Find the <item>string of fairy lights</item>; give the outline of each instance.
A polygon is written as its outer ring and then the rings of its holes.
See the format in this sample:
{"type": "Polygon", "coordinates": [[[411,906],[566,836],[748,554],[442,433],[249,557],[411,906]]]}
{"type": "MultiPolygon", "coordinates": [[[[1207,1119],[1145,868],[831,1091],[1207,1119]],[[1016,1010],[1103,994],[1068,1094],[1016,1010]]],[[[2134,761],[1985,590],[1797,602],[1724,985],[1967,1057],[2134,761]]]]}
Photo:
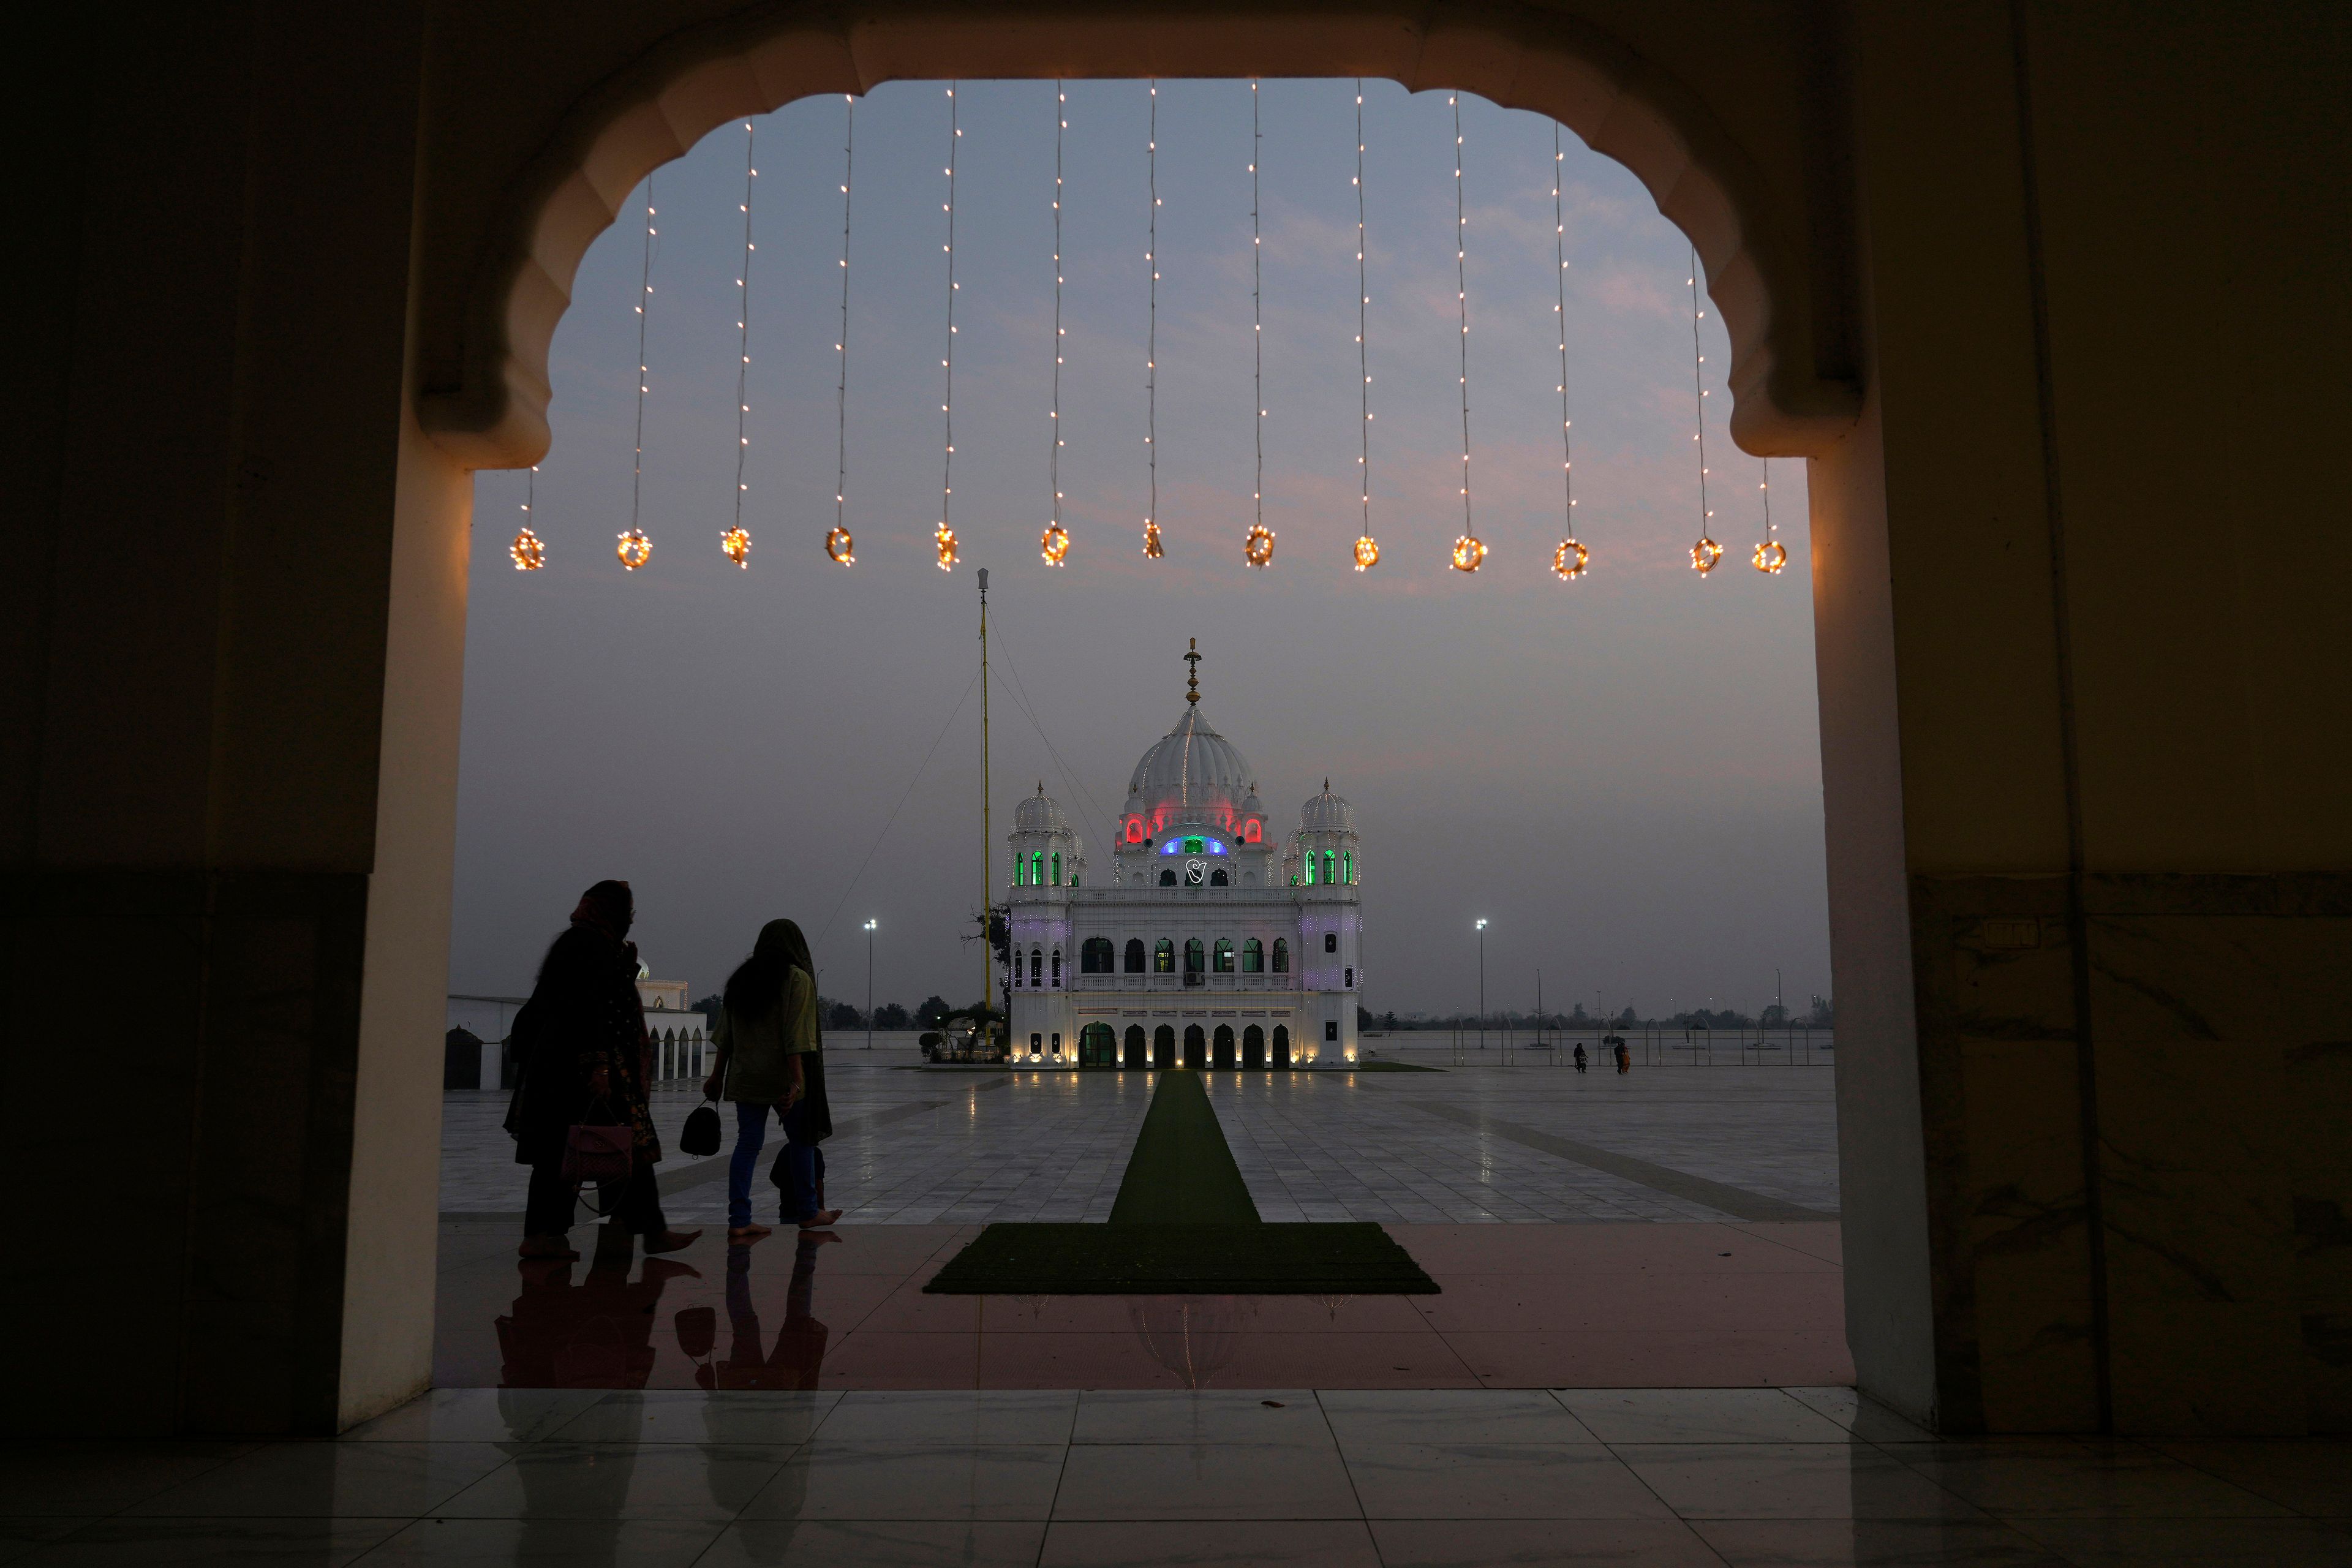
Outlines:
{"type": "Polygon", "coordinates": [[[1264,521],[1264,449],[1265,420],[1262,253],[1260,166],[1263,142],[1259,113],[1259,82],[1251,80],[1252,132],[1251,176],[1252,268],[1255,468],[1253,489],[1254,522],[1244,542],[1244,563],[1253,569],[1263,569],[1272,563],[1276,537],[1264,521]]]}
{"type": "MultiPolygon", "coordinates": [[[[1067,93],[1058,79],[1054,84],[1054,173],[1051,208],[1053,284],[1047,521],[1038,539],[1041,560],[1051,569],[1066,566],[1073,539],[1065,517],[1063,384],[1068,338],[1065,311],[1067,93]]],[[[1578,528],[1569,315],[1566,152],[1562,128],[1552,124],[1553,310],[1560,424],[1562,533],[1549,561],[1552,574],[1565,583],[1588,576],[1593,556],[1578,528]]],[[[744,132],[735,378],[736,447],[731,518],[720,532],[721,554],[739,570],[748,570],[753,540],[749,479],[752,426],[750,386],[752,270],[756,258],[757,119],[745,118],[744,132]]],[[[1251,79],[1249,206],[1253,408],[1253,510],[1241,553],[1247,568],[1272,566],[1276,541],[1265,505],[1265,462],[1264,121],[1261,80],[1251,79]]],[[[932,552],[942,572],[957,565],[961,551],[954,525],[955,377],[961,291],[957,250],[961,121],[958,83],[949,83],[944,201],[945,335],[941,353],[941,487],[932,552]]],[[[1460,529],[1447,558],[1453,571],[1474,574],[1487,562],[1488,547],[1475,529],[1467,283],[1467,153],[1460,93],[1448,93],[1454,150],[1460,529]]],[[[1142,553],[1155,562],[1166,554],[1158,482],[1158,310],[1163,259],[1160,247],[1159,84],[1146,85],[1145,487],[1142,553]]],[[[1371,521],[1370,321],[1367,152],[1363,82],[1354,82],[1354,166],[1360,529],[1350,552],[1354,572],[1364,574],[1382,559],[1371,521]]],[[[615,557],[628,574],[648,567],[655,552],[644,509],[654,266],[659,240],[654,177],[643,184],[629,525],[616,536],[615,557]]],[[[829,560],[847,567],[857,561],[846,513],[851,258],[856,96],[844,93],[835,410],[835,514],[823,543],[829,560]]],[[[1699,260],[1693,246],[1687,257],[1699,531],[1686,556],[1702,579],[1712,574],[1726,553],[1714,533],[1713,476],[1707,450],[1709,389],[1699,260]]],[[[551,552],[538,530],[535,463],[527,476],[521,523],[507,552],[518,572],[544,570],[551,552]]],[[[1769,460],[1759,460],[1760,536],[1748,559],[1759,574],[1779,575],[1790,560],[1771,514],[1769,460]]]]}
{"type": "Polygon", "coordinates": [[[748,390],[749,364],[750,281],[753,249],[752,203],[753,183],[757,178],[754,122],[744,121],[746,165],[744,199],[740,207],[743,216],[743,252],[737,282],[739,292],[739,358],[736,395],[738,430],[734,520],[732,526],[721,533],[721,552],[738,569],[747,569],[752,540],[742,521],[743,498],[748,489],[745,477],[749,445],[749,416],[748,390]]]}
{"type": "Polygon", "coordinates": [[[1048,479],[1052,494],[1050,521],[1040,540],[1041,556],[1048,566],[1063,567],[1070,546],[1070,537],[1062,521],[1063,493],[1060,487],[1060,456],[1065,444],[1061,426],[1061,381],[1066,333],[1062,324],[1064,275],[1062,268],[1064,171],[1064,142],[1067,126],[1066,95],[1058,79],[1055,85],[1055,186],[1053,203],[1054,263],[1053,359],[1048,479]]]}
{"type": "Polygon", "coordinates": [[[1160,201],[1157,188],[1157,136],[1158,90],[1156,79],[1150,84],[1147,150],[1148,234],[1146,256],[1149,282],[1147,308],[1147,434],[1146,437],[1149,497],[1145,518],[1142,550],[1147,559],[1161,559],[1164,552],[1158,514],[1156,420],[1157,359],[1157,303],[1160,278],[1157,233],[1160,201]]]}

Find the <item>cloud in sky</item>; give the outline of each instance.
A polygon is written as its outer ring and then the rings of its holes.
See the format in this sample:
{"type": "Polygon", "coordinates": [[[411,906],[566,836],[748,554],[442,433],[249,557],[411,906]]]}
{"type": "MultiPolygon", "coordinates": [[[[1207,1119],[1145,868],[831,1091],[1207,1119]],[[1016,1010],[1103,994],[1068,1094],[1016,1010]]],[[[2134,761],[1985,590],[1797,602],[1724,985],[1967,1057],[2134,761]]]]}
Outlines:
{"type": "Polygon", "coordinates": [[[539,476],[535,521],[552,564],[526,577],[505,562],[525,478],[481,476],[472,573],[452,989],[519,993],[581,887],[604,875],[632,879],[654,969],[713,990],[767,917],[793,914],[814,934],[828,993],[863,994],[863,920],[882,921],[877,991],[905,1002],[977,989],[979,956],[959,935],[983,896],[978,767],[974,566],[991,566],[997,864],[1014,800],[1044,779],[1099,856],[1134,759],[1180,715],[1186,638],[1200,638],[1206,712],[1251,760],[1282,823],[1328,773],[1363,827],[1369,1005],[1447,1011],[1475,1000],[1474,917],[1489,917],[1489,999],[1525,1007],[1540,967],[1548,998],[1744,1007],[1830,990],[1802,467],[1774,465],[1772,501],[1791,560],[1776,580],[1748,571],[1762,467],[1728,442],[1727,347],[1706,303],[1710,492],[1727,563],[1702,583],[1683,554],[1697,528],[1686,245],[1627,172],[1566,138],[1568,337],[1579,533],[1595,551],[1591,576],[1563,586],[1545,570],[1562,526],[1549,121],[1465,98],[1474,499],[1490,563],[1473,580],[1444,567],[1460,519],[1452,126],[1444,95],[1365,87],[1373,521],[1384,563],[1360,577],[1347,566],[1358,522],[1352,83],[1277,80],[1262,89],[1266,520],[1281,541],[1272,571],[1242,566],[1253,466],[1247,84],[1177,81],[1160,89],[1160,509],[1170,555],[1149,563],[1137,549],[1145,505],[1145,88],[1089,80],[1066,87],[1062,489],[1075,548],[1058,573],[1036,557],[1049,500],[1053,105],[1050,83],[982,81],[960,89],[955,514],[965,565],[943,575],[929,562],[940,503],[945,100],[939,83],[892,83],[858,104],[849,370],[848,511],[860,564],[844,573],[819,548],[834,510],[842,100],[805,100],[759,121],[745,519],[757,542],[746,573],[715,549],[734,511],[736,325],[744,135],[733,123],[653,177],[658,219],[640,513],[656,558],[633,577],[612,556],[631,515],[640,201],[590,250],[552,353],[554,446],[539,476]]]}

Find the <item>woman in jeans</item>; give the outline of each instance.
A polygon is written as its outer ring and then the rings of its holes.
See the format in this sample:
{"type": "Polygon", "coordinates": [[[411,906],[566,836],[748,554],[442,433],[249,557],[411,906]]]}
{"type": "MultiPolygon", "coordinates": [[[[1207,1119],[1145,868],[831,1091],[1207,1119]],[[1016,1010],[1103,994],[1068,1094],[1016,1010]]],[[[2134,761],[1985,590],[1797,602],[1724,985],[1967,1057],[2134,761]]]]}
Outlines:
{"type": "Polygon", "coordinates": [[[738,1133],[729,1170],[729,1240],[740,1245],[770,1234],[751,1219],[751,1185],[771,1113],[779,1118],[788,1141],[783,1156],[783,1215],[806,1231],[837,1221],[840,1211],[819,1208],[816,1146],[832,1131],[825,1096],[813,960],[805,939],[796,922],[781,919],[763,926],[751,955],[728,978],[715,1035],[718,1058],[705,1094],[731,1101],[737,1106],[738,1133]]]}
{"type": "Polygon", "coordinates": [[[517,1141],[516,1161],[531,1167],[520,1256],[529,1258],[576,1259],[566,1237],[575,1216],[575,1184],[562,1173],[569,1129],[585,1121],[631,1128],[632,1164],[625,1181],[604,1184],[621,1226],[642,1238],[647,1255],[679,1250],[700,1233],[671,1230],[664,1215],[653,1169],[663,1154],[646,1101],[650,1055],[636,987],[637,949],[626,938],[634,918],[633,896],[626,881],[606,880],[589,888],[542,961],[531,997],[516,1019],[513,1034],[520,1073],[505,1125],[517,1141]]]}

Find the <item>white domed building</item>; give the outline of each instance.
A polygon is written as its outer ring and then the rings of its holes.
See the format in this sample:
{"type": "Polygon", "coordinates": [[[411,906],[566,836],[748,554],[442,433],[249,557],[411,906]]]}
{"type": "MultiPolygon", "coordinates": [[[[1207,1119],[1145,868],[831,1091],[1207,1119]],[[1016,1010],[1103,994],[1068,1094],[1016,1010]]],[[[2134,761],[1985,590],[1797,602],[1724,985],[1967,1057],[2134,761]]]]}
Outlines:
{"type": "Polygon", "coordinates": [[[1247,760],[1207,722],[1200,706],[1195,647],[1182,717],[1135,765],[1105,876],[1090,880],[1084,847],[1044,787],[1015,808],[1010,912],[1010,1040],[1015,1059],[1041,1066],[1148,1069],[1181,1066],[1254,1069],[1352,1063],[1357,1058],[1360,962],[1360,858],[1352,807],[1328,786],[1303,805],[1297,828],[1286,835],[1267,817],[1247,760]]]}

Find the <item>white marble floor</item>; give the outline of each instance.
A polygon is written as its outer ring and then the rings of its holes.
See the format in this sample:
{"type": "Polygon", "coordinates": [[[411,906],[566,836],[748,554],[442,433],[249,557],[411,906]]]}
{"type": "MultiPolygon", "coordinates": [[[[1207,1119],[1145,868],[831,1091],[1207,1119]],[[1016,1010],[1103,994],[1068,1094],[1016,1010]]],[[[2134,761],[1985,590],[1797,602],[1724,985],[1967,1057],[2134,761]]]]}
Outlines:
{"type": "Polygon", "coordinates": [[[749,1393],[448,1390],[434,1394],[332,1442],[47,1443],[0,1447],[0,1559],[37,1568],[181,1564],[597,1564],[604,1568],[717,1568],[743,1563],[1014,1565],[1327,1564],[1336,1568],[1450,1568],[1502,1564],[1947,1565],[2341,1564],[2352,1561],[2352,1443],[2326,1442],[1940,1441],[1842,1388],[1732,1390],[1113,1391],[749,1393]]]}
{"type": "MultiPolygon", "coordinates": [[[[1207,1087],[1237,1163],[1265,1219],[1434,1223],[1775,1220],[1835,1216],[1838,1205],[1831,1070],[1826,1067],[1675,1067],[1579,1075],[1565,1068],[1475,1067],[1433,1073],[1207,1073],[1207,1087]]],[[[1154,1079],[1144,1073],[924,1071],[850,1050],[827,1058],[837,1137],[827,1143],[828,1196],[853,1224],[1106,1219],[1154,1079]]],[[[503,1095],[457,1091],[444,1099],[443,1213],[519,1212],[525,1176],[501,1128],[503,1095]]],[[[668,1212],[682,1224],[723,1220],[725,1153],[698,1163],[672,1153],[660,1168],[668,1212]]],[[[684,1085],[659,1093],[656,1115],[670,1142],[699,1095],[684,1085]]],[[[771,1200],[763,1173],[754,1190],[764,1209],[771,1200]]]]}

